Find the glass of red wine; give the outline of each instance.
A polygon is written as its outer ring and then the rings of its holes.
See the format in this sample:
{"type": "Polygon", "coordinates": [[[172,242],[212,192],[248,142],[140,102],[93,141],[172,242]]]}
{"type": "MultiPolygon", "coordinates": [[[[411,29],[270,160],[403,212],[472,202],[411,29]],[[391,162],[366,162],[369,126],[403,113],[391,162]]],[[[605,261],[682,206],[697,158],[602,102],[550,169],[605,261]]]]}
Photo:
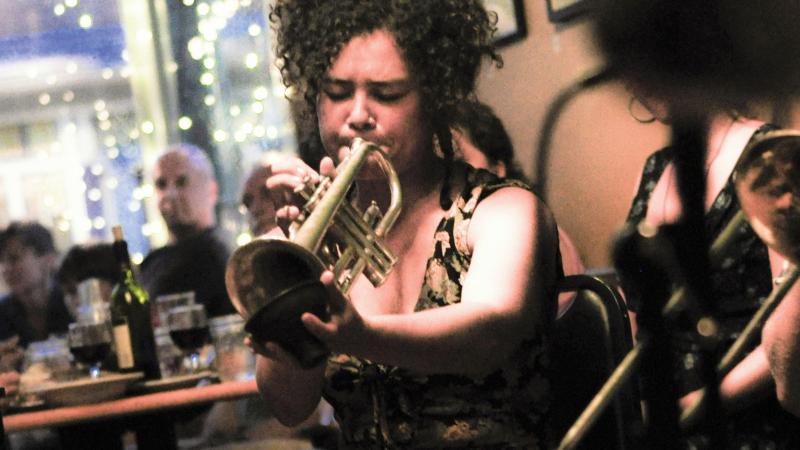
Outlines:
{"type": "Polygon", "coordinates": [[[89,366],[89,377],[95,379],[100,376],[100,372],[101,364],[108,355],[111,349],[111,329],[108,322],[94,323],[87,322],[69,323],[68,334],[68,339],[70,350],[76,360],[89,366]]]}
{"type": "Polygon", "coordinates": [[[210,335],[206,312],[203,304],[192,304],[175,307],[168,310],[167,322],[170,336],[174,344],[186,354],[189,356],[189,372],[196,373],[200,368],[200,357],[199,353],[203,346],[210,341],[210,335]]]}

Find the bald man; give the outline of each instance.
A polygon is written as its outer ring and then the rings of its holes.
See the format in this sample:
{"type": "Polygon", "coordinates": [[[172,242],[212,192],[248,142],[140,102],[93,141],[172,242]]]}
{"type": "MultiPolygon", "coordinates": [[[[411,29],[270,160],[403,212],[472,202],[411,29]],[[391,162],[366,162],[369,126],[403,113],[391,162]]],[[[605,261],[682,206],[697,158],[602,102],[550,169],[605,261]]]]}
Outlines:
{"type": "Polygon", "coordinates": [[[210,161],[203,150],[189,144],[179,144],[168,149],[158,158],[153,173],[159,210],[167,226],[169,236],[168,245],[153,251],[146,257],[141,266],[142,283],[152,298],[165,294],[194,291],[196,301],[205,305],[209,316],[219,316],[235,312],[226,292],[224,281],[225,268],[229,254],[228,248],[216,234],[214,206],[217,200],[218,188],[210,161]]]}

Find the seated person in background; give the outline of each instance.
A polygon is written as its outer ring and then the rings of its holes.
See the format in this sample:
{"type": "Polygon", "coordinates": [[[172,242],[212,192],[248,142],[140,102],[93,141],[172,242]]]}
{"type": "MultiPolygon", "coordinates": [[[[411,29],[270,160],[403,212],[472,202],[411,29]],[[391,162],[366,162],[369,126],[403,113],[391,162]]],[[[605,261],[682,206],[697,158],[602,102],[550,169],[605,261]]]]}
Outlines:
{"type": "Polygon", "coordinates": [[[244,185],[241,201],[242,206],[246,209],[248,222],[251,233],[254,237],[262,235],[270,231],[277,226],[274,204],[266,185],[266,181],[270,174],[269,163],[270,162],[266,161],[258,165],[252,170],[244,185]]]}
{"type": "MultiPolygon", "coordinates": [[[[778,407],[772,387],[766,353],[760,343],[756,343],[745,358],[722,379],[719,388],[723,408],[730,414],[725,426],[727,443],[736,448],[800,448],[800,424],[778,407]]],[[[711,293],[716,301],[714,318],[720,326],[721,349],[727,350],[772,289],[772,280],[782,272],[783,257],[767,248],[753,231],[749,224],[745,224],[737,233],[735,242],[731,246],[730,263],[710,272],[711,293]]],[[[706,139],[706,191],[704,197],[706,229],[710,240],[715,239],[729,221],[740,209],[733,182],[733,169],[744,148],[764,133],[775,127],[734,114],[720,113],[711,118],[706,139]]],[[[654,226],[677,221],[682,214],[673,165],[674,148],[667,147],[652,154],[645,163],[638,188],[627,218],[629,224],[636,225],[644,221],[654,226]]],[[[692,320],[683,316],[668,325],[675,328],[672,341],[681,408],[687,408],[699,397],[702,385],[699,366],[700,348],[692,320]]],[[[658,121],[669,123],[669,103],[652,95],[630,81],[628,88],[658,121]]],[[[636,292],[624,283],[626,297],[633,312],[637,312],[648,298],[646,292],[636,292]]],[[[688,437],[687,442],[695,448],[706,448],[708,437],[699,433],[688,437]]],[[[631,313],[631,323],[635,324],[636,315],[631,313]]]]}
{"type": "Polygon", "coordinates": [[[81,300],[78,296],[78,285],[86,280],[94,278],[99,280],[102,297],[110,300],[112,288],[119,280],[119,269],[110,243],[99,243],[86,245],[76,245],[70,248],[63,259],[57,272],[56,277],[65,297],[65,301],[71,312],[73,317],[78,318],[78,310],[81,300]]]}
{"type": "Polygon", "coordinates": [[[225,315],[235,312],[226,292],[224,280],[225,267],[229,256],[229,249],[215,234],[216,219],[214,209],[217,199],[218,189],[210,160],[202,150],[189,144],[180,144],[171,147],[158,158],[153,174],[158,208],[166,224],[169,235],[168,244],[149,253],[142,263],[140,269],[142,283],[154,301],[159,295],[191,291],[195,292],[195,301],[205,305],[209,317],[225,315]]]}
{"type": "Polygon", "coordinates": [[[501,120],[488,105],[476,100],[472,100],[464,103],[458,107],[454,118],[453,137],[456,144],[457,155],[473,167],[486,169],[503,177],[512,178],[527,181],[526,177],[516,161],[512,142],[501,120]]]}
{"type": "Polygon", "coordinates": [[[45,340],[52,333],[66,333],[69,324],[72,320],[64,301],[63,295],[53,277],[57,257],[52,236],[46,228],[36,222],[14,222],[0,233],[0,272],[11,293],[0,299],[0,340],[5,340],[17,335],[19,339],[18,344],[24,348],[31,342],[45,340]]]}
{"type": "MultiPolygon", "coordinates": [[[[454,120],[453,135],[457,154],[466,162],[476,168],[486,169],[502,177],[512,178],[527,182],[526,178],[515,159],[511,140],[502,122],[488,105],[477,101],[469,101],[459,106],[454,120]]],[[[559,225],[558,230],[559,247],[564,274],[569,276],[586,272],[579,253],[568,234],[559,225]]],[[[568,308],[575,296],[575,293],[564,293],[559,295],[558,314],[559,318],[568,308]]]]}

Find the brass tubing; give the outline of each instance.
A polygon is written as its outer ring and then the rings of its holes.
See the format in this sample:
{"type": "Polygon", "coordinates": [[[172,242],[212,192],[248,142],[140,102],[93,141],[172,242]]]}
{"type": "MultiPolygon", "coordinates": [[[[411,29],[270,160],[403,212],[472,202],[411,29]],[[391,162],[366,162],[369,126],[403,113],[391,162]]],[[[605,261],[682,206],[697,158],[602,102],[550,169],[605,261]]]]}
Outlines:
{"type": "Polygon", "coordinates": [[[560,443],[558,450],[574,449],[591,427],[597,420],[622,387],[630,378],[639,364],[645,348],[645,341],[638,341],[611,374],[605,383],[567,432],[560,443]]]}
{"type": "MultiPolygon", "coordinates": [[[[631,376],[633,372],[638,366],[647,340],[639,340],[617,367],[583,412],[569,429],[557,449],[569,449],[575,447],[594,424],[609,403],[611,399],[631,376]]],[[[709,262],[711,267],[719,267],[722,263],[730,246],[731,241],[738,229],[747,221],[743,212],[739,211],[729,222],[712,244],[709,251],[709,262]]],[[[667,319],[675,316],[685,307],[686,295],[685,289],[682,287],[676,290],[662,310],[662,315],[667,319]]]]}
{"type": "MultiPolygon", "coordinates": [[[[767,320],[797,280],[800,273],[796,267],[792,266],[782,281],[772,291],[722,358],[715,369],[720,379],[733,369],[737,363],[741,361],[747,347],[758,334],[767,320]]],[[[706,388],[702,388],[700,396],[681,414],[680,423],[682,427],[687,428],[692,426],[699,419],[705,399],[706,388]]]]}
{"type": "MultiPolygon", "coordinates": [[[[736,231],[748,221],[745,215],[740,209],[731,219],[712,244],[709,250],[709,267],[716,268],[721,266],[728,250],[731,240],[735,237],[736,231]]],[[[684,287],[679,287],[672,295],[667,303],[662,310],[662,315],[667,319],[673,319],[686,305],[686,293],[684,287]]]]}
{"type": "Polygon", "coordinates": [[[747,346],[761,329],[766,321],[797,280],[800,272],[796,266],[792,266],[778,285],[772,290],[770,294],[737,339],[723,357],[720,362],[717,368],[717,372],[727,374],[739,361],[739,357],[744,347],[747,346]]]}
{"type": "Polygon", "coordinates": [[[311,213],[306,219],[293,238],[293,242],[310,251],[316,253],[324,235],[344,200],[353,180],[369,154],[371,147],[362,140],[357,138],[353,143],[350,154],[339,166],[340,170],[316,205],[311,213]]]}

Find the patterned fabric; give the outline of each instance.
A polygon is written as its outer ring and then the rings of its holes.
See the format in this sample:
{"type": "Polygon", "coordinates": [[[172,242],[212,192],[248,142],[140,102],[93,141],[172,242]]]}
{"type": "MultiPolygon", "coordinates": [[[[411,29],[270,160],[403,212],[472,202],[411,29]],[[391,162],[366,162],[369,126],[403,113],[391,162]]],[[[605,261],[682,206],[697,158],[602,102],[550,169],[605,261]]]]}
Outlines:
{"type": "MultiPolygon", "coordinates": [[[[421,375],[396,367],[391,367],[342,354],[334,355],[329,360],[326,376],[325,398],[334,406],[344,442],[344,448],[353,449],[401,448],[406,449],[536,449],[545,447],[545,420],[549,407],[550,386],[546,376],[548,364],[544,337],[539,330],[535,336],[521,344],[506,366],[482,378],[448,374],[421,375]]],[[[462,283],[469,268],[471,256],[467,244],[467,232],[470,220],[479,202],[500,188],[511,186],[525,187],[521,182],[500,180],[488,172],[469,168],[466,186],[436,230],[434,255],[428,260],[423,286],[415,310],[419,311],[460,302],[462,283]]]]}
{"type": "MultiPolygon", "coordinates": [[[[711,290],[716,302],[716,315],[722,339],[721,348],[728,349],[772,289],[772,279],[767,248],[755,234],[749,224],[745,224],[736,231],[731,256],[723,261],[722,268],[710,273],[711,290]]],[[[728,448],[745,449],[767,449],[800,448],[800,422],[781,409],[773,393],[771,397],[731,417],[726,426],[727,430],[728,448]]],[[[693,337],[689,320],[684,318],[677,323],[679,328],[674,334],[673,347],[679,371],[676,375],[680,395],[685,394],[702,386],[699,370],[699,348],[693,337]]],[[[627,219],[628,224],[639,224],[646,216],[650,197],[666,167],[673,159],[673,149],[668,147],[651,155],[645,163],[640,184],[627,219]]],[[[729,221],[740,209],[732,176],[730,177],[705,216],[705,231],[711,240],[717,237],[729,221]]],[[[699,435],[689,439],[687,448],[706,448],[707,440],[705,436],[699,435]]],[[[642,299],[633,292],[626,291],[631,310],[638,311],[642,299]]],[[[754,133],[750,143],[774,127],[766,124],[754,133]]]]}

